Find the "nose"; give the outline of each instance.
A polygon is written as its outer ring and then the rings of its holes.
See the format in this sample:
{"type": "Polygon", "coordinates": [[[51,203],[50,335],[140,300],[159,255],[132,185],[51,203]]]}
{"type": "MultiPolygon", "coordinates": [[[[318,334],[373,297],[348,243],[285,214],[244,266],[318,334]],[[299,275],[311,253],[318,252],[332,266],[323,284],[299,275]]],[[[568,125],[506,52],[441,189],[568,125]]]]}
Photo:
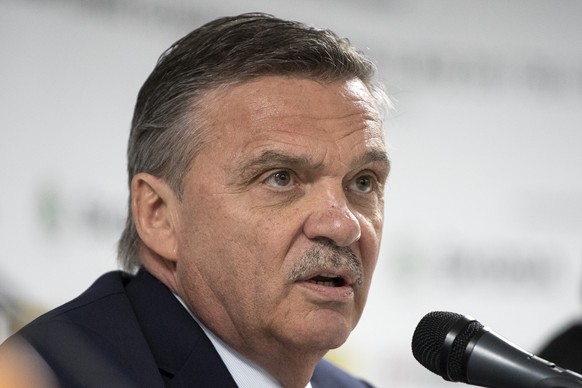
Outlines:
{"type": "Polygon", "coordinates": [[[361,236],[361,228],[360,223],[349,207],[342,188],[335,190],[328,190],[314,199],[311,205],[311,211],[305,222],[303,229],[306,236],[311,239],[319,239],[324,238],[332,241],[338,246],[347,246],[359,240],[361,236]]]}

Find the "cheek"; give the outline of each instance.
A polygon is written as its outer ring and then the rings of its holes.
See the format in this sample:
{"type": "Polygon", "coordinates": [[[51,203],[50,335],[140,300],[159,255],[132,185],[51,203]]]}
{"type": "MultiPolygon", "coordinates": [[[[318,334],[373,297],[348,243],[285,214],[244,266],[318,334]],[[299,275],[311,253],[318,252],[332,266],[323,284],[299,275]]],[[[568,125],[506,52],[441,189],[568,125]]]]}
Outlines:
{"type": "Polygon", "coordinates": [[[271,224],[262,222],[253,212],[248,212],[240,208],[240,203],[233,195],[216,195],[200,199],[196,203],[205,203],[204,207],[193,207],[184,212],[186,226],[181,238],[182,246],[187,250],[183,253],[191,260],[195,260],[204,263],[206,271],[215,272],[215,277],[226,277],[236,282],[248,282],[250,277],[262,275],[262,261],[269,262],[263,257],[268,257],[272,252],[269,244],[277,240],[268,237],[273,230],[271,224]]]}
{"type": "Polygon", "coordinates": [[[362,234],[360,242],[361,255],[365,270],[369,278],[370,278],[375,268],[378,258],[382,234],[383,219],[380,212],[376,217],[370,218],[364,218],[360,220],[361,230],[362,228],[362,234]]]}
{"type": "Polygon", "coordinates": [[[382,235],[384,218],[381,210],[368,214],[364,215],[360,215],[359,219],[362,232],[362,238],[366,237],[365,238],[367,243],[372,245],[379,246],[382,235]]]}

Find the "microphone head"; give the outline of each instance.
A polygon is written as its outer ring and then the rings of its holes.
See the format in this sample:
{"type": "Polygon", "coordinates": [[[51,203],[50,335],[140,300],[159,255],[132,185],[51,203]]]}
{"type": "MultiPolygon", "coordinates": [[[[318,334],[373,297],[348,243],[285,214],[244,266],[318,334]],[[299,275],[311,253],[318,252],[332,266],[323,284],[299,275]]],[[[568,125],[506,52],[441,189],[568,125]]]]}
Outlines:
{"type": "Polygon", "coordinates": [[[449,312],[436,311],[425,315],[416,327],[412,340],[412,352],[417,361],[434,373],[449,381],[456,381],[484,387],[541,388],[582,388],[582,375],[559,367],[520,348],[488,329],[471,317],[449,312]]]}
{"type": "Polygon", "coordinates": [[[432,372],[442,376],[445,380],[467,382],[466,374],[467,358],[465,352],[470,341],[483,329],[483,325],[471,318],[457,313],[439,311],[435,311],[424,316],[416,327],[412,340],[412,351],[416,360],[432,372]]]}

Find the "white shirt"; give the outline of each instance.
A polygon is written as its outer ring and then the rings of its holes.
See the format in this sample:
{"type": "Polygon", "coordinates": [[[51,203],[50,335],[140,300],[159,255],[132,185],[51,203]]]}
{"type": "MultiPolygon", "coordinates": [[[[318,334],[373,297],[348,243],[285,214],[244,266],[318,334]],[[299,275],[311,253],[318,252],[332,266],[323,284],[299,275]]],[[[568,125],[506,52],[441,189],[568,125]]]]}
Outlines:
{"type": "MultiPolygon", "coordinates": [[[[258,387],[265,388],[280,388],[283,386],[277,381],[266,371],[261,367],[236,351],[225,343],[204,325],[194,315],[179,296],[175,295],[176,297],[192,317],[200,326],[212,343],[239,388],[254,388],[258,387]]],[[[309,382],[305,388],[312,388],[309,382]]]]}

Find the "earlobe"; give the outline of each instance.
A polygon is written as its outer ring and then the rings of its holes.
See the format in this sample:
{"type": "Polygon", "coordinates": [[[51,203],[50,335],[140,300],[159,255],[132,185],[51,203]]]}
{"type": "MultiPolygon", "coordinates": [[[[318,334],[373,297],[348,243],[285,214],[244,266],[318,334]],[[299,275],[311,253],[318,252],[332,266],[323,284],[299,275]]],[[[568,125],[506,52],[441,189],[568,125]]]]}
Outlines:
{"type": "Polygon", "coordinates": [[[131,203],[134,220],[137,231],[144,245],[162,258],[167,260],[174,261],[177,259],[176,230],[177,225],[176,208],[178,204],[178,200],[174,192],[166,182],[161,179],[146,173],[139,173],[133,177],[131,185],[132,200],[131,203]]]}

